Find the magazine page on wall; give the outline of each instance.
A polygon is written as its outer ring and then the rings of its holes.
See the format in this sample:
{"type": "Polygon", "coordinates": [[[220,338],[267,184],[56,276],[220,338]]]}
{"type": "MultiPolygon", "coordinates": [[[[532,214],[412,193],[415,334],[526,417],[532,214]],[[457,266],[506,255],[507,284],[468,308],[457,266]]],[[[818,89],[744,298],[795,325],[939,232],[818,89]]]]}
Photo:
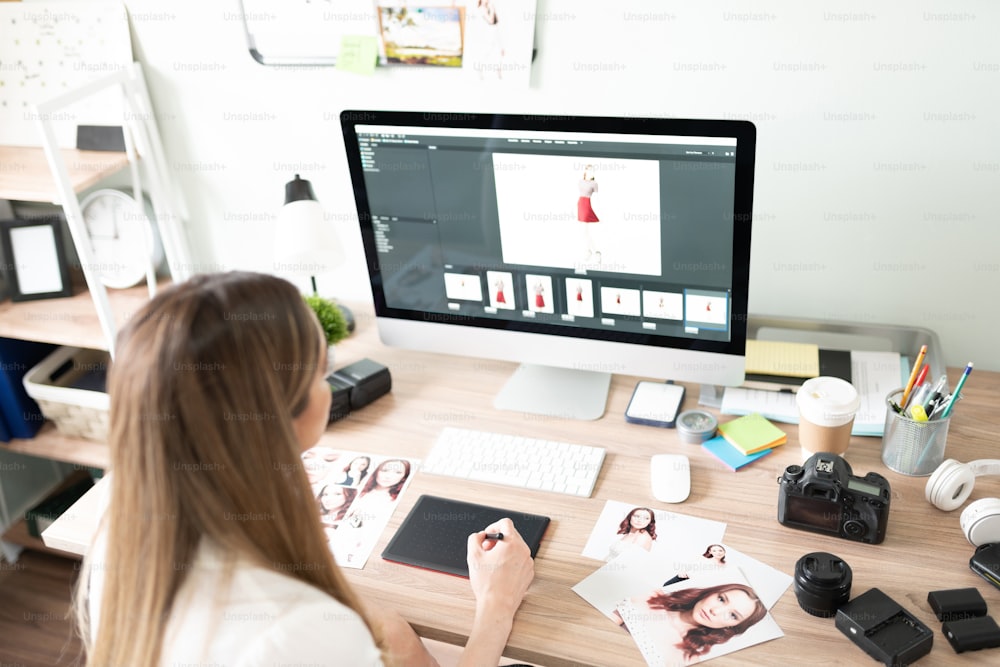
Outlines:
{"type": "Polygon", "coordinates": [[[316,446],[303,453],[302,458],[335,561],[343,567],[362,569],[398,503],[399,498],[409,486],[411,474],[418,462],[409,458],[380,456],[361,452],[336,450],[325,446],[316,446]]]}

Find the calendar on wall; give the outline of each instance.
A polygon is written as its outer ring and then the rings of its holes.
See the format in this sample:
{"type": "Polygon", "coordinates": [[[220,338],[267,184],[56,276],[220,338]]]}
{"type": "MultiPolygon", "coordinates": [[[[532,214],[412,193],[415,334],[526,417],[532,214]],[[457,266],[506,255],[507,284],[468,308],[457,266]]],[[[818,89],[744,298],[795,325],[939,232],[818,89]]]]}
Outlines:
{"type": "MultiPolygon", "coordinates": [[[[124,4],[113,2],[2,2],[0,6],[0,98],[0,145],[40,146],[42,142],[35,105],[127,67],[133,60],[127,13],[124,4]]],[[[77,125],[123,125],[123,106],[118,91],[109,90],[66,108],[53,119],[60,147],[75,147],[77,125]]]]}

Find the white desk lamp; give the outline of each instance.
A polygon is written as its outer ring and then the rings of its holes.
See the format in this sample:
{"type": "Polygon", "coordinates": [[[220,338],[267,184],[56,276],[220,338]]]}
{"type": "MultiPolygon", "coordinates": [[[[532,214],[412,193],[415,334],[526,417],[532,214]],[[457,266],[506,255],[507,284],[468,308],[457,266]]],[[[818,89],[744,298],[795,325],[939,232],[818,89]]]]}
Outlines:
{"type": "MultiPolygon", "coordinates": [[[[324,219],[323,209],[316,199],[309,181],[301,179],[297,173],[293,180],[285,184],[285,202],[279,214],[275,234],[274,266],[277,273],[288,275],[309,276],[313,295],[318,295],[315,275],[333,270],[344,263],[345,255],[332,223],[324,219]]],[[[345,317],[349,331],[354,331],[354,316],[347,307],[337,304],[345,317]]]]}

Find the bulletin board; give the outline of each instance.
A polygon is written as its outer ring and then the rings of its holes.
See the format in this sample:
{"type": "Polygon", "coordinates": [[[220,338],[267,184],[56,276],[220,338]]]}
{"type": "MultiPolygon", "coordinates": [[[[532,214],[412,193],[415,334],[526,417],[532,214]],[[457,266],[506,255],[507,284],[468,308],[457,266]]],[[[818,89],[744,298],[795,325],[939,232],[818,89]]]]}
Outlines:
{"type": "MultiPolygon", "coordinates": [[[[377,52],[371,59],[381,65],[431,65],[462,72],[468,77],[488,82],[527,87],[534,53],[534,29],[537,0],[348,0],[236,0],[243,20],[248,48],[255,61],[265,65],[345,65],[337,62],[342,47],[358,40],[374,37],[377,52]]],[[[349,50],[343,54],[351,61],[349,50]]]]}
{"type": "Polygon", "coordinates": [[[256,61],[265,65],[335,65],[343,37],[354,35],[376,36],[377,29],[376,3],[372,0],[236,0],[244,24],[248,50],[256,61]]]}
{"type": "MultiPolygon", "coordinates": [[[[42,140],[34,105],[70,91],[79,86],[125,68],[132,62],[132,48],[125,5],[114,2],[0,2],[0,141],[0,145],[41,146],[42,140]]],[[[60,148],[75,146],[77,124],[121,125],[123,105],[117,91],[110,90],[71,107],[54,123],[60,148]]]]}

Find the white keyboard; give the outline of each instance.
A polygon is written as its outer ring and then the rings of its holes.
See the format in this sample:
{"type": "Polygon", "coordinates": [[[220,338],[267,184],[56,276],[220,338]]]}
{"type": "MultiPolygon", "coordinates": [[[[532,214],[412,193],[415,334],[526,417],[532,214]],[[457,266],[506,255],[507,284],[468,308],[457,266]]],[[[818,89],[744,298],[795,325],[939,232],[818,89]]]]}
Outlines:
{"type": "Polygon", "coordinates": [[[422,471],[433,474],[523,488],[548,491],[583,497],[591,495],[605,456],[605,448],[563,442],[551,441],[453,427],[445,427],[421,467],[422,471]]]}

